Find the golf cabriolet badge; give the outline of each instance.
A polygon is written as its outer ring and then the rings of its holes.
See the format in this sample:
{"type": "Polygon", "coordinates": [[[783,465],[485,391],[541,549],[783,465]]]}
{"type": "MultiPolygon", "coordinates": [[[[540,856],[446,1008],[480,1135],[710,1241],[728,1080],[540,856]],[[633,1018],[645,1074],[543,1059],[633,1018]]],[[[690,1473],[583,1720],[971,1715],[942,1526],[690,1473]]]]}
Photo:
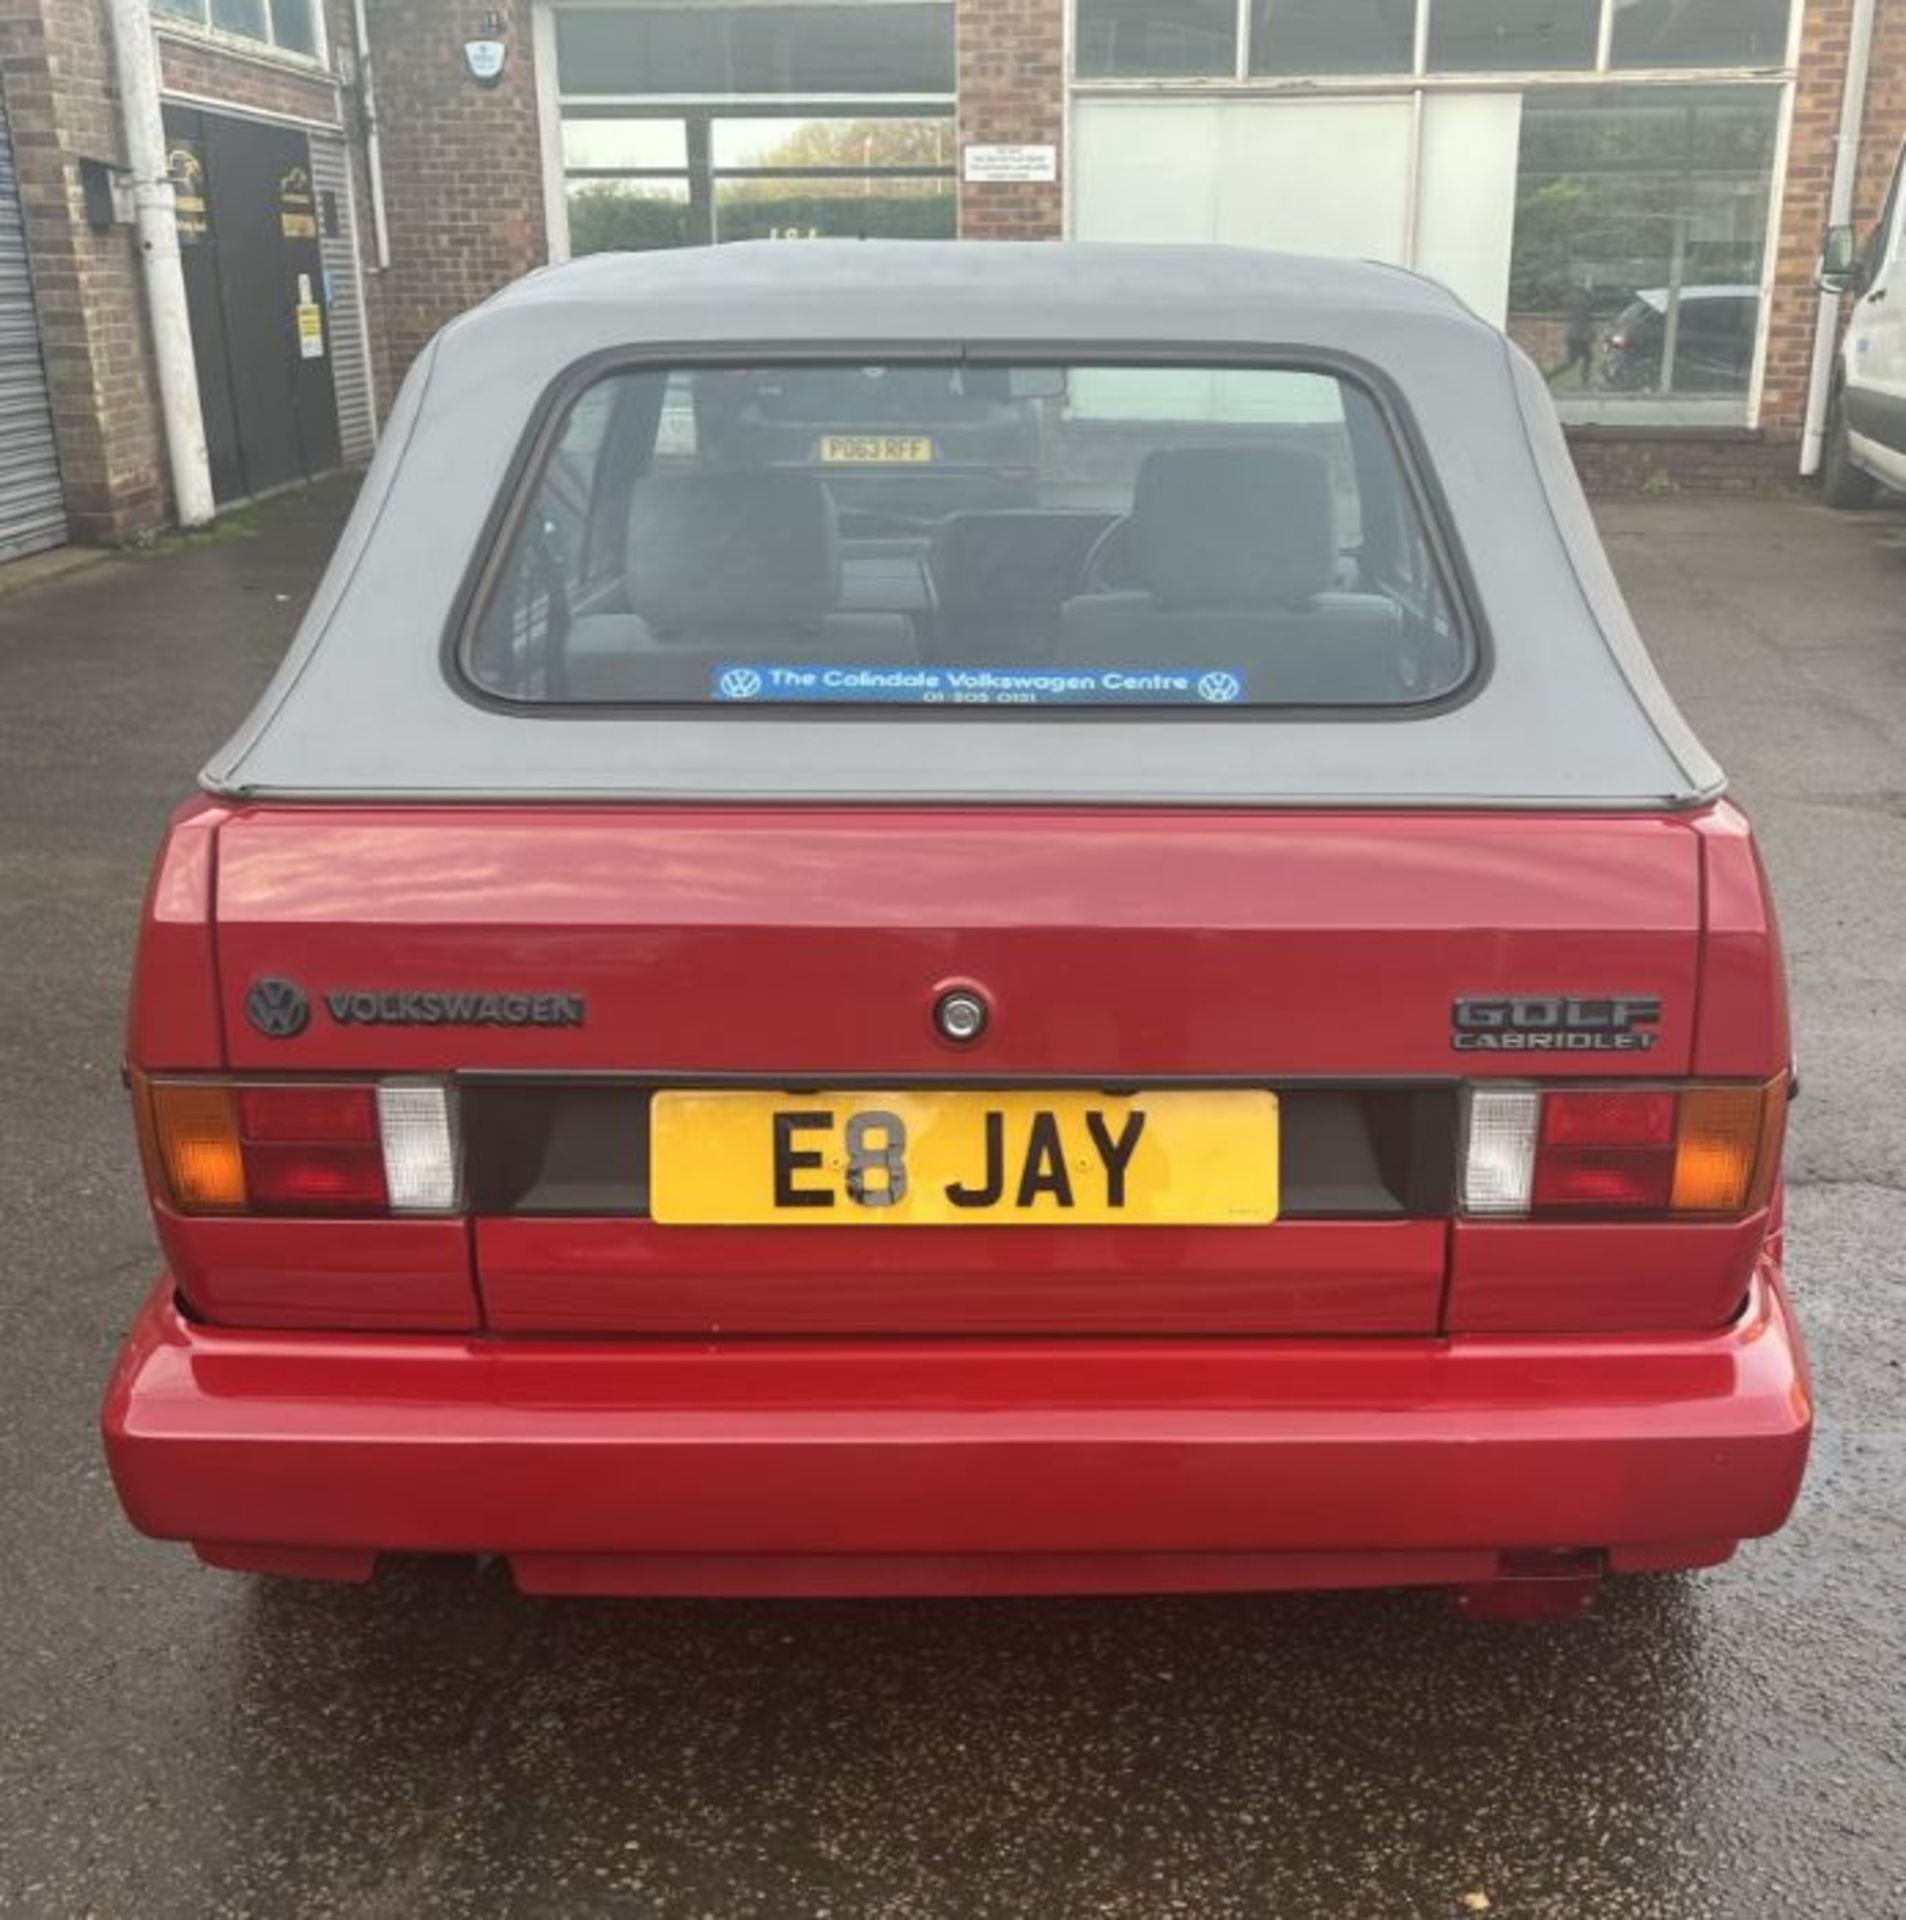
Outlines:
{"type": "Polygon", "coordinates": [[[1654,1047],[1662,1011],[1659,997],[1643,995],[1588,997],[1549,995],[1459,996],[1453,1003],[1452,1047],[1457,1051],[1606,1052],[1648,1051],[1654,1047]]]}

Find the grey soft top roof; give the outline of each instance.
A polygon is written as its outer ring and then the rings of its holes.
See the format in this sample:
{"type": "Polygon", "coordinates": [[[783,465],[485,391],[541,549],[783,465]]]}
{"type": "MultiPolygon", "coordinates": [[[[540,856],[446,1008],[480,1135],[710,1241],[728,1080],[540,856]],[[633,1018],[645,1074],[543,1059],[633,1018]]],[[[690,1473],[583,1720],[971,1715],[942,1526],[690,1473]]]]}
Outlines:
{"type": "Polygon", "coordinates": [[[809,241],[595,258],[532,275],[447,327],[412,369],[338,550],[279,673],[239,732],[205,769],[205,784],[225,795],[326,798],[654,798],[1638,807],[1688,804],[1718,793],[1722,777],[1678,714],[1641,646],[1591,522],[1543,381],[1521,353],[1438,285],[1398,269],[1218,247],[809,241]],[[1188,356],[1347,353],[1380,369],[1414,420],[1468,567],[1492,656],[1484,683],[1460,704],[1406,717],[1134,716],[1113,711],[928,714],[877,707],[843,712],[505,711],[474,701],[454,683],[441,643],[515,457],[553,382],[591,355],[762,355],[817,345],[872,359],[881,349],[1092,357],[1183,348],[1188,356]]]}

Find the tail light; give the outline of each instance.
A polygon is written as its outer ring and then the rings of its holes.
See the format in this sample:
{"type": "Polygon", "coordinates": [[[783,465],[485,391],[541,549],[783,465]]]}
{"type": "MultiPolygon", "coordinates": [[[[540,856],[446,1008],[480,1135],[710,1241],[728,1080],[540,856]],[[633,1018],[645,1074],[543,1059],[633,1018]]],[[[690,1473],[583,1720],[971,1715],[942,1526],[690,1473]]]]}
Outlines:
{"type": "Polygon", "coordinates": [[[1541,1216],[1614,1217],[1739,1216],[1765,1203],[1778,1164],[1786,1095],[1786,1078],[1763,1084],[1561,1087],[1485,1086],[1470,1091],[1461,1187],[1463,1210],[1472,1215],[1501,1218],[1541,1216]]]}
{"type": "Polygon", "coordinates": [[[360,1217],[453,1212],[460,1202],[454,1106],[446,1085],[433,1081],[242,1083],[140,1078],[134,1086],[146,1161],[156,1190],[176,1211],[187,1214],[347,1215],[360,1217]]]}

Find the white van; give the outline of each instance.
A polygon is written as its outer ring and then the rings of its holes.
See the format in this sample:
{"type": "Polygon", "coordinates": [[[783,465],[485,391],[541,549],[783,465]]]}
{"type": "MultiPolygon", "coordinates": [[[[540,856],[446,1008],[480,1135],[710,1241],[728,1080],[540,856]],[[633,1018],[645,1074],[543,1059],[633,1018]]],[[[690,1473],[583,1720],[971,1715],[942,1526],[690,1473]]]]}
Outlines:
{"type": "Polygon", "coordinates": [[[1853,227],[1831,228],[1821,262],[1821,287],[1854,297],[1842,343],[1827,423],[1821,475],[1826,503],[1841,510],[1869,506],[1879,484],[1906,491],[1906,188],[1906,149],[1901,149],[1881,216],[1861,247],[1853,227]]]}

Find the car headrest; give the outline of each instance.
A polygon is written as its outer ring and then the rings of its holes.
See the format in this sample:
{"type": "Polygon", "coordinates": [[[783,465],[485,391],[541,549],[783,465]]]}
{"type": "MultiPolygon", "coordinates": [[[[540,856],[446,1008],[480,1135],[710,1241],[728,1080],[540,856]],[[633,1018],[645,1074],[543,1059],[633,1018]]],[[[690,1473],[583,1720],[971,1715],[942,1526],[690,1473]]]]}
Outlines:
{"type": "Polygon", "coordinates": [[[630,606],[661,634],[691,628],[758,626],[812,627],[825,619],[839,599],[839,552],[833,501],[818,476],[785,470],[646,475],[631,490],[627,584],[630,606]]]}
{"type": "Polygon", "coordinates": [[[1265,447],[1159,449],[1145,456],[1138,469],[1131,522],[1132,553],[1139,584],[1163,604],[1174,606],[1288,606],[1301,604],[1331,586],[1338,557],[1330,469],[1322,455],[1298,449],[1265,447]]]}

